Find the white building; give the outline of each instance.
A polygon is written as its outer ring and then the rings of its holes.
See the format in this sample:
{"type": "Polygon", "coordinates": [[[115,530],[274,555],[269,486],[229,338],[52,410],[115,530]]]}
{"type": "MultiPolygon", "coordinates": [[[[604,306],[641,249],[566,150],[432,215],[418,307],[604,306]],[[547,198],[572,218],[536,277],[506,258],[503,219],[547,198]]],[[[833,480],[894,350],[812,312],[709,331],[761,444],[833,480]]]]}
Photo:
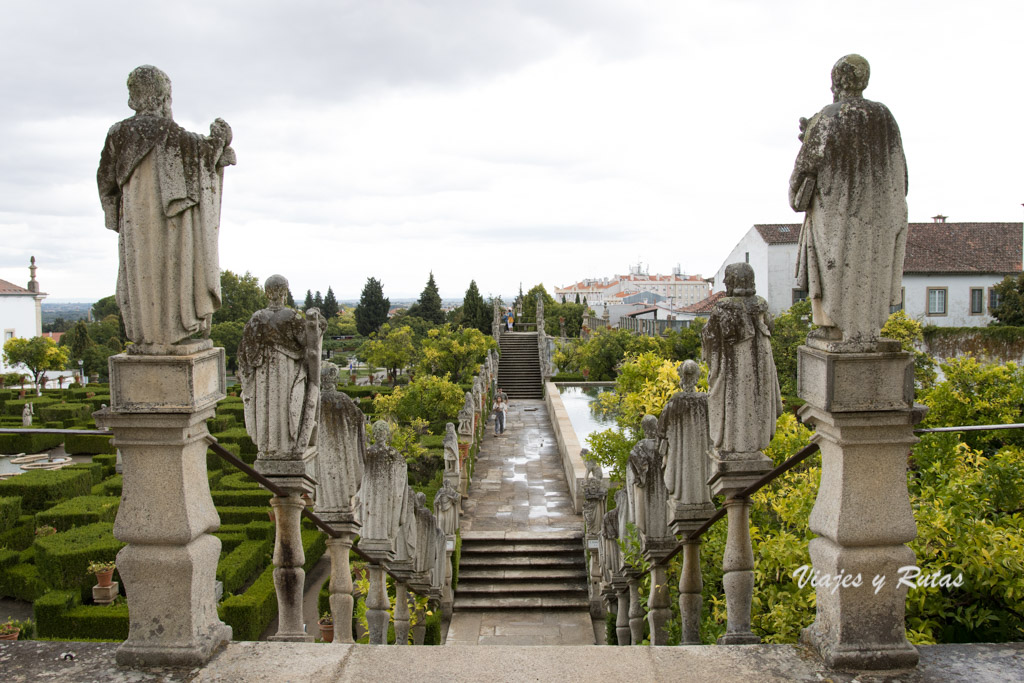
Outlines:
{"type": "Polygon", "coordinates": [[[564,296],[566,302],[573,302],[578,293],[581,302],[585,297],[590,308],[621,301],[623,297],[643,292],[650,292],[677,306],[687,306],[705,299],[711,292],[709,283],[699,275],[690,275],[683,273],[680,267],[675,267],[671,275],[651,274],[639,264],[631,267],[628,275],[616,275],[611,278],[589,278],[565,287],[556,287],[554,291],[555,299],[560,302],[564,296]]]}
{"type": "MultiPolygon", "coordinates": [[[[927,324],[942,326],[986,326],[992,319],[988,312],[994,303],[992,287],[1007,276],[1021,273],[1024,250],[1024,223],[947,223],[944,216],[935,216],[932,223],[909,223],[903,280],[904,307],[908,316],[927,324]]],[[[795,302],[806,297],[806,292],[796,287],[795,270],[800,224],[760,224],[752,227],[730,253],[713,279],[713,292],[724,292],[724,270],[729,263],[748,262],[754,270],[757,293],[765,298],[773,315],[783,312],[795,302]]]]}
{"type": "MultiPolygon", "coordinates": [[[[0,329],[3,335],[0,344],[16,337],[28,338],[42,335],[41,310],[41,302],[48,294],[39,291],[39,284],[36,280],[35,273],[36,269],[34,256],[29,267],[31,276],[27,289],[0,279],[0,329]]],[[[0,353],[0,372],[9,372],[14,370],[5,365],[0,353]]]]}

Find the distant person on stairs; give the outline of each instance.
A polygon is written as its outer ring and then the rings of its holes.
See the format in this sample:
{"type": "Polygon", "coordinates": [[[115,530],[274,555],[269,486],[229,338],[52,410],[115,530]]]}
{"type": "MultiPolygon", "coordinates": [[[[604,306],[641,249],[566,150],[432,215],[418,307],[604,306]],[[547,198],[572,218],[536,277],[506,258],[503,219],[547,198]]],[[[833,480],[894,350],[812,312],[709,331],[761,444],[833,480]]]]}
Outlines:
{"type": "Polygon", "coordinates": [[[514,323],[514,316],[513,312],[511,308],[509,308],[507,314],[507,318],[506,323],[508,331],[513,331],[514,323]]]}
{"type": "Polygon", "coordinates": [[[495,398],[495,402],[493,411],[495,416],[495,437],[504,433],[508,406],[508,397],[499,387],[496,392],[495,398]]]}

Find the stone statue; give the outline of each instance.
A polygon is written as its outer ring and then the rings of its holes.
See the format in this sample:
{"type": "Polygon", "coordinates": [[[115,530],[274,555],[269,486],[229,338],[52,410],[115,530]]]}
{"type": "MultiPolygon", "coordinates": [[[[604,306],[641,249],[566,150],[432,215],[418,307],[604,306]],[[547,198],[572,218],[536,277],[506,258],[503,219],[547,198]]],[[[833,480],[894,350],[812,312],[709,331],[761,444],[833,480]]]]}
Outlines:
{"type": "Polygon", "coordinates": [[[437,526],[434,516],[426,506],[426,495],[421,492],[416,492],[413,499],[416,528],[415,558],[414,569],[417,573],[424,574],[431,571],[435,563],[436,542],[435,533],[437,526]]]}
{"type": "Polygon", "coordinates": [[[443,441],[444,459],[445,474],[459,474],[460,469],[458,436],[456,432],[454,424],[450,422],[446,424],[446,433],[443,441]]]}
{"type": "Polygon", "coordinates": [[[390,428],[386,422],[377,420],[372,429],[374,444],[367,450],[360,494],[362,501],[359,512],[361,527],[359,547],[376,559],[393,559],[401,521],[405,515],[404,506],[407,502],[407,467],[403,455],[389,444],[390,428]]]}
{"type": "Polygon", "coordinates": [[[589,449],[583,447],[580,452],[580,457],[583,461],[586,469],[584,479],[586,480],[592,478],[599,480],[603,480],[603,471],[599,462],[591,456],[589,449]]]}
{"type": "Polygon", "coordinates": [[[396,507],[400,508],[399,526],[396,541],[396,554],[392,563],[393,567],[400,565],[411,572],[415,561],[417,534],[417,525],[415,511],[415,501],[416,493],[407,483],[401,495],[401,502],[395,501],[396,507]]]}
{"type": "Polygon", "coordinates": [[[680,390],[669,399],[659,417],[659,432],[662,438],[661,447],[663,458],[663,480],[670,497],[670,509],[673,518],[705,518],[715,512],[707,482],[709,477],[708,394],[696,392],[695,387],[700,375],[700,367],[692,360],[686,360],[680,368],[680,390]]]}
{"type": "Polygon", "coordinates": [[[241,383],[246,429],[259,450],[259,458],[265,460],[292,460],[301,458],[308,448],[316,445],[315,434],[320,403],[320,360],[323,334],[327,324],[317,309],[311,308],[304,315],[284,305],[289,291],[287,279],[280,275],[273,275],[266,280],[265,289],[270,302],[268,308],[257,311],[245,326],[238,351],[239,378],[241,383]]]}
{"type": "Polygon", "coordinates": [[[889,315],[890,306],[901,303],[901,284],[907,232],[907,170],[899,128],[885,105],[862,98],[871,72],[867,61],[859,55],[846,55],[832,69],[833,102],[809,120],[801,119],[801,146],[790,181],[789,196],[793,210],[807,212],[799,240],[797,268],[798,287],[807,290],[812,306],[813,321],[822,329],[812,334],[819,338],[872,344],[889,315]]]}
{"type": "Polygon", "coordinates": [[[662,477],[661,456],[659,452],[658,419],[652,415],[645,415],[641,423],[645,437],[633,447],[627,462],[627,495],[631,505],[632,519],[641,534],[655,538],[663,538],[669,535],[667,528],[667,494],[662,477]]]}
{"type": "Polygon", "coordinates": [[[353,500],[359,492],[363,475],[365,451],[364,414],[346,394],[336,391],[340,372],[338,366],[324,362],[321,367],[320,423],[318,437],[316,514],[328,522],[340,522],[353,520],[354,507],[353,500]]]}
{"type": "Polygon", "coordinates": [[[603,581],[610,582],[613,574],[618,574],[621,566],[620,551],[618,544],[618,511],[614,509],[605,513],[602,523],[600,538],[600,556],[603,581]]]}
{"type": "Polygon", "coordinates": [[[454,537],[459,527],[459,505],[461,497],[451,480],[444,480],[441,487],[435,495],[434,504],[434,512],[439,528],[449,537],[454,537]]]}
{"type": "Polygon", "coordinates": [[[32,403],[27,402],[23,405],[22,416],[22,424],[23,428],[31,428],[33,419],[33,410],[32,403]]]}
{"type": "Polygon", "coordinates": [[[747,262],[727,265],[725,274],[726,296],[716,303],[702,332],[702,349],[709,366],[709,390],[708,399],[709,437],[713,447],[725,459],[760,459],[758,452],[768,446],[775,431],[776,420],[782,411],[781,395],[770,343],[773,322],[764,299],[756,295],[753,270],[747,262]]]}
{"type": "MultiPolygon", "coordinates": [[[[236,164],[231,128],[220,118],[211,123],[209,137],[187,131],[172,121],[170,78],[158,68],[146,65],[138,67],[128,75],[129,105],[137,114],[112,126],[107,134],[96,179],[107,228],[119,232],[119,268],[116,295],[128,338],[133,342],[129,353],[173,353],[184,349],[167,348],[198,333],[208,338],[213,314],[221,305],[218,241],[224,166],[236,164]]],[[[197,350],[195,342],[182,348],[197,350]]],[[[208,341],[199,348],[213,345],[208,341]]]]}
{"type": "Polygon", "coordinates": [[[475,407],[473,394],[469,392],[465,392],[464,405],[457,415],[458,421],[458,434],[473,437],[475,426],[475,407]]]}

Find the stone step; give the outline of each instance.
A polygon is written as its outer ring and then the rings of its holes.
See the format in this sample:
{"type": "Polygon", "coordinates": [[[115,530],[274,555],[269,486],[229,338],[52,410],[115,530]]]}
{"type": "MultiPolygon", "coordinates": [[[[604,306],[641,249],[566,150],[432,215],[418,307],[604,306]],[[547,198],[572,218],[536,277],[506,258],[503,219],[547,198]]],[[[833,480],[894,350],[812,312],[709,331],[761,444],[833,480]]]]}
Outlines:
{"type": "Polygon", "coordinates": [[[578,541],[547,541],[543,540],[510,542],[478,540],[463,540],[461,553],[464,557],[468,554],[485,553],[543,554],[550,553],[578,553],[582,554],[584,549],[582,544],[578,541]]]}
{"type": "Polygon", "coordinates": [[[550,530],[546,531],[528,530],[483,530],[477,531],[463,531],[460,536],[463,542],[487,540],[505,540],[511,542],[565,540],[580,540],[584,537],[582,530],[550,530]]]}
{"type": "Polygon", "coordinates": [[[542,596],[488,597],[483,596],[463,597],[456,594],[454,602],[454,611],[471,610],[498,610],[507,609],[511,610],[526,609],[589,609],[589,602],[585,594],[581,596],[542,596]]]}
{"type": "Polygon", "coordinates": [[[507,594],[514,596],[525,593],[535,594],[552,593],[581,593],[586,594],[586,582],[582,578],[578,581],[548,582],[533,583],[504,581],[499,583],[470,581],[460,575],[457,590],[458,596],[475,595],[507,594]]]}
{"type": "Polygon", "coordinates": [[[534,566],[557,567],[580,566],[585,565],[585,559],[581,551],[578,555],[556,556],[538,556],[491,554],[476,554],[462,555],[460,561],[460,570],[462,566],[484,567],[515,567],[534,566]]]}
{"type": "Polygon", "coordinates": [[[460,567],[459,576],[460,586],[462,581],[544,581],[548,580],[555,581],[580,578],[585,580],[586,574],[585,567],[569,568],[526,568],[512,569],[460,567]]]}

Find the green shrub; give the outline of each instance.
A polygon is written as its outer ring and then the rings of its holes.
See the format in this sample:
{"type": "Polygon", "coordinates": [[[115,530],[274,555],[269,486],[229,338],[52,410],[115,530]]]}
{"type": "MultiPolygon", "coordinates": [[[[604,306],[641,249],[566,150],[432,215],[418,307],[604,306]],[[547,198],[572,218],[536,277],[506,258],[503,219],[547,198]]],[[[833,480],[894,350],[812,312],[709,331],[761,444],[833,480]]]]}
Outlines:
{"type": "Polygon", "coordinates": [[[36,412],[40,419],[48,421],[64,421],[69,420],[73,421],[88,419],[93,411],[91,404],[83,403],[58,403],[39,407],[36,412]]]}
{"type": "Polygon", "coordinates": [[[116,454],[116,448],[112,445],[112,436],[92,434],[70,434],[65,436],[64,445],[65,451],[69,454],[116,454]]]}
{"type": "MultiPolygon", "coordinates": [[[[226,532],[221,530],[217,530],[211,534],[215,536],[221,541],[221,553],[222,557],[230,553],[238,547],[239,545],[247,540],[243,532],[226,532]]],[[[231,527],[237,527],[240,525],[227,525],[231,527]]]]}
{"type": "Polygon", "coordinates": [[[429,434],[421,437],[420,444],[426,448],[431,449],[443,449],[444,433],[436,435],[429,434]]]}
{"type": "Polygon", "coordinates": [[[0,548],[0,569],[17,564],[21,561],[20,558],[21,553],[17,551],[0,548]]]}
{"type": "Polygon", "coordinates": [[[6,496],[0,498],[0,532],[7,531],[15,526],[21,514],[21,500],[20,496],[6,496]]]}
{"type": "Polygon", "coordinates": [[[221,432],[236,427],[238,425],[234,417],[230,415],[221,415],[207,420],[207,428],[210,433],[221,432]]]}
{"type": "Polygon", "coordinates": [[[17,564],[0,570],[0,595],[28,602],[33,602],[44,594],[48,589],[35,564],[17,564]]]}
{"type": "Polygon", "coordinates": [[[244,490],[215,490],[210,493],[216,506],[233,507],[246,507],[269,506],[269,502],[272,495],[270,492],[262,489],[248,489],[244,490]]]}
{"type": "Polygon", "coordinates": [[[114,453],[106,453],[94,455],[91,462],[101,464],[107,477],[114,475],[116,472],[116,452],[114,453]]]}
{"type": "Polygon", "coordinates": [[[273,540],[275,535],[275,524],[267,519],[257,521],[252,521],[245,525],[245,534],[248,539],[253,540],[273,540]]]}
{"type": "Polygon", "coordinates": [[[260,484],[249,477],[247,473],[241,472],[233,472],[222,477],[218,484],[218,488],[228,491],[245,491],[249,490],[260,489],[260,484]]]}
{"type": "Polygon", "coordinates": [[[269,500],[267,505],[262,507],[237,507],[229,506],[219,507],[217,511],[223,524],[242,524],[254,521],[268,521],[269,500]]]}
{"type": "MultiPolygon", "coordinates": [[[[229,470],[234,467],[211,448],[207,450],[207,470],[229,470]]],[[[240,453],[240,445],[236,443],[220,443],[219,445],[236,457],[245,460],[240,453]]],[[[249,456],[249,460],[250,464],[255,460],[255,456],[249,456]]]]}
{"type": "Polygon", "coordinates": [[[218,610],[221,619],[233,629],[233,640],[257,640],[277,613],[277,603],[273,577],[273,567],[267,567],[246,591],[239,595],[230,596],[221,603],[218,610]]]}
{"type": "Polygon", "coordinates": [[[86,572],[88,566],[91,561],[114,561],[117,553],[124,544],[113,537],[111,523],[99,522],[49,536],[36,538],[34,545],[36,552],[36,561],[40,574],[47,584],[56,588],[78,588],[88,581],[95,582],[86,572]]]}
{"type": "Polygon", "coordinates": [[[441,645],[441,613],[440,609],[433,609],[429,615],[426,615],[425,624],[425,630],[424,645],[441,645]]]}
{"type": "Polygon", "coordinates": [[[93,410],[100,410],[105,405],[109,406],[111,402],[111,398],[108,394],[98,395],[86,400],[92,405],[93,410]]]}
{"type": "Polygon", "coordinates": [[[25,403],[32,403],[35,414],[38,415],[41,408],[59,403],[58,400],[47,396],[37,397],[32,396],[24,399],[13,399],[5,401],[3,405],[3,410],[6,415],[21,417],[23,408],[25,403]]]}
{"type": "Polygon", "coordinates": [[[384,395],[392,393],[394,387],[386,386],[373,386],[365,385],[347,386],[339,386],[339,391],[346,394],[350,397],[355,399],[367,397],[372,398],[378,395],[384,395]]]}
{"type": "Polygon", "coordinates": [[[23,434],[0,434],[0,454],[37,453],[55,448],[63,442],[63,436],[56,434],[34,433],[27,433],[23,434]]]}
{"type": "Polygon", "coordinates": [[[244,424],[244,405],[240,400],[236,402],[229,402],[225,400],[218,404],[216,411],[218,417],[224,417],[229,418],[239,425],[244,424]]]}
{"type": "Polygon", "coordinates": [[[34,540],[35,524],[35,520],[34,515],[29,514],[20,516],[14,526],[8,530],[0,533],[0,547],[6,547],[12,550],[23,550],[31,546],[34,540]]]}
{"type": "Polygon", "coordinates": [[[38,636],[42,638],[66,638],[67,626],[64,614],[73,607],[81,604],[81,598],[78,591],[50,591],[33,602],[33,610],[38,636]]]}
{"type": "Polygon", "coordinates": [[[234,443],[239,445],[241,455],[246,455],[255,456],[258,451],[255,445],[249,436],[244,427],[237,427],[212,434],[220,443],[234,443]]]}
{"type": "Polygon", "coordinates": [[[64,500],[82,495],[89,495],[92,485],[92,476],[89,471],[80,469],[62,469],[60,470],[31,470],[0,483],[0,496],[20,496],[22,500],[22,508],[28,513],[47,509],[64,500]]]}
{"type": "Polygon", "coordinates": [[[119,498],[108,496],[95,496],[87,495],[77,497],[63,502],[45,511],[36,514],[37,525],[50,525],[61,531],[66,531],[72,528],[102,522],[114,522],[120,502],[119,498]]]}
{"type": "Polygon", "coordinates": [[[551,382],[582,382],[589,380],[581,374],[575,373],[559,373],[551,378],[551,382]]]}
{"type": "MultiPolygon", "coordinates": [[[[109,477],[100,485],[102,488],[102,495],[111,496],[120,496],[122,492],[122,475],[116,473],[116,475],[109,477]]],[[[97,495],[94,492],[93,495],[97,495]]]]}
{"type": "Polygon", "coordinates": [[[74,640],[84,637],[97,640],[114,641],[122,641],[127,638],[129,629],[129,616],[127,604],[122,602],[109,605],[80,605],[72,608],[65,613],[67,633],[66,638],[74,640]]]}
{"type": "Polygon", "coordinates": [[[218,563],[216,576],[223,584],[225,593],[234,593],[248,582],[256,572],[263,567],[272,548],[272,544],[266,540],[249,540],[240,543],[218,563]]]}
{"type": "Polygon", "coordinates": [[[105,471],[103,466],[97,463],[90,462],[88,463],[75,463],[62,468],[66,470],[80,470],[89,471],[93,486],[102,483],[106,476],[105,471]]]}

